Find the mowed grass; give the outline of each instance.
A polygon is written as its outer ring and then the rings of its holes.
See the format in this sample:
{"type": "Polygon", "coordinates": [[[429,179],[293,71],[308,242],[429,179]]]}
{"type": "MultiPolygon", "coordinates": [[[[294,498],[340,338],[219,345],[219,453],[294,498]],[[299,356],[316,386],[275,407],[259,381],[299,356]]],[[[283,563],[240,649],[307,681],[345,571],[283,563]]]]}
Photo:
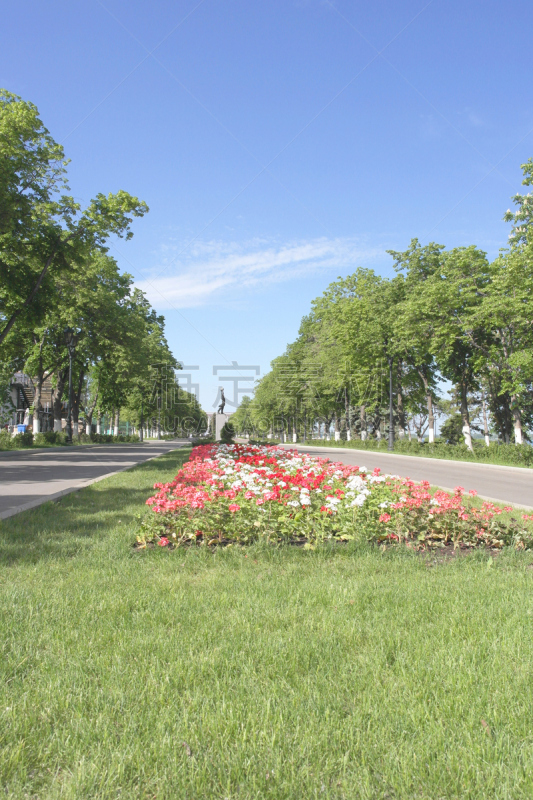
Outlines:
{"type": "Polygon", "coordinates": [[[132,552],[136,521],[154,482],[174,475],[187,451],[168,455],[0,524],[0,612],[1,618],[0,777],[6,798],[232,798],[510,798],[532,798],[533,792],[533,555],[505,554],[491,560],[481,552],[440,564],[434,557],[360,547],[318,551],[249,549],[132,552]]]}

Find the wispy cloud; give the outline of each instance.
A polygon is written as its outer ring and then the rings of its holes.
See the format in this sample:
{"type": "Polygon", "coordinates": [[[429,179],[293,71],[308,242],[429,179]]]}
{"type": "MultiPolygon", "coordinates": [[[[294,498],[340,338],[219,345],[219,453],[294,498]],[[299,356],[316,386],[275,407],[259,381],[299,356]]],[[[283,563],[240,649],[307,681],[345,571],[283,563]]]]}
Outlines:
{"type": "Polygon", "coordinates": [[[303,278],[312,274],[334,270],[338,272],[367,263],[383,255],[383,248],[366,248],[355,240],[344,238],[335,239],[319,238],[313,240],[276,244],[260,239],[242,244],[213,241],[197,245],[186,260],[174,263],[172,254],[180,248],[166,245],[162,248],[162,257],[159,265],[152,270],[152,277],[136,283],[146,294],[155,308],[190,308],[223,301],[226,296],[234,297],[235,291],[248,292],[264,288],[271,284],[303,278]]]}

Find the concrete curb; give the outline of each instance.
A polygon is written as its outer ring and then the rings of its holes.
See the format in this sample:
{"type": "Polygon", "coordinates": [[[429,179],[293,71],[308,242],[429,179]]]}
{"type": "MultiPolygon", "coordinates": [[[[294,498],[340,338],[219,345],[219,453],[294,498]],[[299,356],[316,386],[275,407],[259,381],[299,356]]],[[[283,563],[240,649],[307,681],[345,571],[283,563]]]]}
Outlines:
{"type": "MultiPolygon", "coordinates": [[[[91,485],[146,463],[166,454],[158,453],[158,454],[133,464],[129,465],[117,470],[89,480],[83,481],[76,485],[52,494],[46,495],[0,513],[0,520],[5,519],[36,507],[48,502],[57,500],[71,493],[76,492],[91,485]]],[[[174,450],[181,449],[184,445],[180,444],[174,450]]],[[[173,452],[172,449],[167,452],[173,452]]]]}

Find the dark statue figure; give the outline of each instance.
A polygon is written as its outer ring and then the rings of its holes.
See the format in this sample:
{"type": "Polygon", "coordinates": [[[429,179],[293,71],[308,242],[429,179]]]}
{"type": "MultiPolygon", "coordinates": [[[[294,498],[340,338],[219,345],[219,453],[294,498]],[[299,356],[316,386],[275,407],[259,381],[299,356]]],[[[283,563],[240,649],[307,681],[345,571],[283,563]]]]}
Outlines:
{"type": "Polygon", "coordinates": [[[221,414],[224,413],[225,401],[224,387],[221,387],[221,401],[219,406],[216,412],[221,414]]]}

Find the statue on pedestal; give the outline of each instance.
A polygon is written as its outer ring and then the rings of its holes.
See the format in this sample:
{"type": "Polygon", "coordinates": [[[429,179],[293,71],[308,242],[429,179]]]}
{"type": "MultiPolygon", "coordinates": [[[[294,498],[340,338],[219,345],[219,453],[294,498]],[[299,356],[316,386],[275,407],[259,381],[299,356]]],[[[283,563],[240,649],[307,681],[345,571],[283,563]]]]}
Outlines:
{"type": "Polygon", "coordinates": [[[222,414],[224,413],[225,401],[224,387],[220,387],[221,397],[221,401],[219,406],[217,410],[217,413],[222,414]]]}

